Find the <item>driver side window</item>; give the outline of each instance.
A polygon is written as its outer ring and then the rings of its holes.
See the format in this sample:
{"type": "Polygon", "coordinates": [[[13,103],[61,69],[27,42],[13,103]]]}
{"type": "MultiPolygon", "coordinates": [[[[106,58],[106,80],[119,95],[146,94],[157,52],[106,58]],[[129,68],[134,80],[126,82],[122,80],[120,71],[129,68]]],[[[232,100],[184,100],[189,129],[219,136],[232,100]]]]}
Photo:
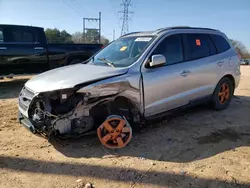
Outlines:
{"type": "Polygon", "coordinates": [[[164,39],[156,48],[152,54],[153,55],[160,54],[164,56],[165,56],[166,60],[166,65],[169,65],[181,62],[184,60],[183,53],[182,43],[181,39],[181,35],[173,35],[164,39]]]}

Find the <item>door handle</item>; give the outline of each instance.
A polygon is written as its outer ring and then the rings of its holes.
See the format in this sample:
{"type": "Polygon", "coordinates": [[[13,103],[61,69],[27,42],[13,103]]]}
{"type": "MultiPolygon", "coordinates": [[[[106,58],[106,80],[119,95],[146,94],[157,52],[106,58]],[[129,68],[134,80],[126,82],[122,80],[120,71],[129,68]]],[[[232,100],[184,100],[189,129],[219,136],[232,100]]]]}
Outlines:
{"type": "Polygon", "coordinates": [[[219,61],[218,63],[217,61],[217,65],[221,67],[224,63],[223,61],[219,61]]]}
{"type": "Polygon", "coordinates": [[[180,75],[184,77],[185,77],[191,73],[192,72],[188,71],[184,70],[180,75]]]}
{"type": "Polygon", "coordinates": [[[35,50],[43,50],[45,48],[41,47],[34,47],[35,50]]]}
{"type": "Polygon", "coordinates": [[[6,47],[0,47],[0,50],[6,50],[8,48],[6,47]]]}

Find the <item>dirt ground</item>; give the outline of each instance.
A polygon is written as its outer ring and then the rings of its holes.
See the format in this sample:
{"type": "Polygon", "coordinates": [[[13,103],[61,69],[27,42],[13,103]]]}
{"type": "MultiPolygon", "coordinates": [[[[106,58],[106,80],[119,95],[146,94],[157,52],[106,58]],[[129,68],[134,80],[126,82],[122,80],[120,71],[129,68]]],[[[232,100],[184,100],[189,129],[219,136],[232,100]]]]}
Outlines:
{"type": "Polygon", "coordinates": [[[20,90],[27,78],[6,80],[0,81],[0,188],[11,187],[19,188],[40,187],[51,188],[55,187],[66,188],[79,188],[89,181],[97,188],[137,187],[250,187],[250,66],[241,66],[242,78],[229,109],[222,111],[214,111],[205,106],[193,108],[160,122],[154,122],[140,132],[134,134],[132,141],[127,147],[120,150],[109,150],[102,147],[98,140],[96,135],[90,136],[75,140],[57,141],[50,143],[44,138],[34,135],[28,131],[17,122],[17,97],[20,90]]]}

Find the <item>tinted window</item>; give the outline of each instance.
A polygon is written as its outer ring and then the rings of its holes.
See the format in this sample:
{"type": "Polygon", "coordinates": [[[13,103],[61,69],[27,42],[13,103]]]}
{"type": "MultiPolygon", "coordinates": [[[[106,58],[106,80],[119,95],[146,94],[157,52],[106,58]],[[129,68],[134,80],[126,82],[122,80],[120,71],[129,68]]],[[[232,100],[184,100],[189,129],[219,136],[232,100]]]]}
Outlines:
{"type": "Polygon", "coordinates": [[[36,42],[38,37],[37,36],[36,32],[34,32],[34,30],[27,28],[23,28],[11,27],[13,28],[8,28],[6,32],[7,32],[8,36],[8,41],[6,42],[18,42],[31,43],[36,42]]]}
{"type": "Polygon", "coordinates": [[[166,64],[172,64],[177,63],[183,61],[183,51],[182,47],[181,36],[179,35],[175,35],[168,37],[162,41],[154,51],[152,55],[161,54],[165,56],[166,60],[166,64]]]}
{"type": "Polygon", "coordinates": [[[183,37],[185,52],[185,56],[186,60],[192,60],[201,58],[206,57],[210,55],[209,38],[209,36],[205,34],[184,34],[183,37]]]}
{"type": "Polygon", "coordinates": [[[214,44],[210,38],[208,38],[209,42],[208,40],[209,44],[209,47],[210,55],[213,55],[217,53],[217,50],[214,44]]]}
{"type": "Polygon", "coordinates": [[[3,42],[4,42],[3,33],[1,29],[0,30],[0,43],[3,42]]]}
{"type": "Polygon", "coordinates": [[[226,40],[221,36],[217,35],[210,35],[210,36],[217,48],[220,53],[225,51],[229,49],[230,47],[230,46],[226,40]]]}

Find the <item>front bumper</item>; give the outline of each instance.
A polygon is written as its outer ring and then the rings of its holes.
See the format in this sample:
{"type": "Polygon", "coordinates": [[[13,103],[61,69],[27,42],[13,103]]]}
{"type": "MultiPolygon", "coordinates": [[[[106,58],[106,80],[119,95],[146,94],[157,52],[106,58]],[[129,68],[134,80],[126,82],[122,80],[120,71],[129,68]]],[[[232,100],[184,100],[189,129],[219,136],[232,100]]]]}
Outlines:
{"type": "Polygon", "coordinates": [[[19,110],[18,112],[18,119],[20,124],[21,124],[27,129],[33,133],[36,133],[35,127],[34,127],[28,118],[23,115],[19,110]]]}

